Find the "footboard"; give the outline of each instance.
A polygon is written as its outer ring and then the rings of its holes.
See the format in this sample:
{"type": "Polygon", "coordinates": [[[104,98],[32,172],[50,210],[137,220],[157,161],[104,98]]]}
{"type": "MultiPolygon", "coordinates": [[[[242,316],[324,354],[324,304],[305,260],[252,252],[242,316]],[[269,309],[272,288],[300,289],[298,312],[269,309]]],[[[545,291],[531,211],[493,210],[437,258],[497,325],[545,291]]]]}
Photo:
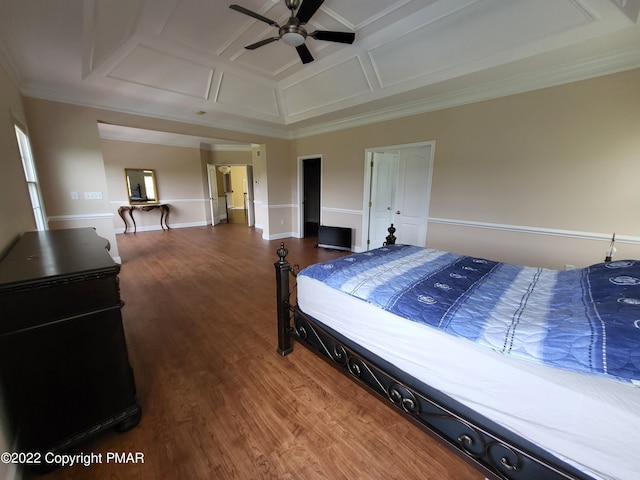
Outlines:
{"type": "Polygon", "coordinates": [[[479,470],[488,478],[516,480],[586,480],[590,478],[542,449],[480,415],[437,390],[405,374],[387,362],[346,339],[303,312],[291,302],[292,294],[290,279],[296,277],[295,268],[286,259],[288,252],[282,242],[277,252],[279,259],[275,264],[277,285],[278,351],[283,356],[292,352],[292,340],[297,341],[317,354],[389,405],[426,432],[437,439],[479,470]]]}

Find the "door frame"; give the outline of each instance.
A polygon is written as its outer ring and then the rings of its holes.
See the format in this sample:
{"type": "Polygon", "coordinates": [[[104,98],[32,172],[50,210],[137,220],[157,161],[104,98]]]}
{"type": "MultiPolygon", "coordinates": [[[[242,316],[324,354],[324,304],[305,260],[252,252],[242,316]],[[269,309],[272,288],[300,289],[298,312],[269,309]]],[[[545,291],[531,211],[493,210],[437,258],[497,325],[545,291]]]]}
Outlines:
{"type": "MultiPolygon", "coordinates": [[[[211,177],[211,170],[217,178],[218,171],[217,167],[224,166],[241,167],[245,167],[245,175],[247,190],[247,227],[255,227],[255,198],[253,174],[253,164],[217,164],[207,163],[207,179],[209,187],[209,202],[211,214],[211,225],[214,226],[216,225],[214,218],[211,177]]],[[[218,195],[217,188],[217,181],[213,186],[213,187],[218,195]]],[[[217,198],[221,198],[219,195],[217,198]]]]}
{"type": "Polygon", "coordinates": [[[303,202],[304,194],[303,196],[304,174],[304,160],[319,158],[320,160],[320,176],[319,180],[320,186],[319,185],[320,197],[320,225],[322,225],[323,215],[323,178],[324,160],[322,154],[311,155],[299,156],[297,159],[297,167],[298,171],[297,176],[297,198],[298,220],[298,227],[296,235],[296,238],[303,238],[304,232],[304,207],[303,202]]]}
{"type": "MultiPolygon", "coordinates": [[[[364,170],[363,207],[362,224],[362,243],[361,247],[362,251],[367,251],[370,247],[375,248],[369,245],[370,239],[369,240],[370,199],[372,187],[372,174],[370,164],[375,153],[391,153],[389,152],[399,153],[400,150],[424,147],[430,147],[429,162],[429,172],[426,186],[429,194],[427,200],[427,219],[430,205],[431,191],[435,153],[436,140],[429,141],[368,148],[365,149],[364,170]]],[[[427,221],[427,235],[428,233],[428,219],[427,221]]]]}
{"type": "Polygon", "coordinates": [[[214,205],[214,202],[217,202],[218,195],[217,188],[217,182],[212,183],[212,175],[216,178],[217,174],[216,169],[217,165],[209,163],[207,163],[207,181],[209,189],[209,209],[211,217],[211,226],[214,226],[220,223],[220,219],[218,215],[218,222],[216,222],[215,214],[217,209],[214,205]],[[215,194],[215,200],[213,199],[215,194]]]}

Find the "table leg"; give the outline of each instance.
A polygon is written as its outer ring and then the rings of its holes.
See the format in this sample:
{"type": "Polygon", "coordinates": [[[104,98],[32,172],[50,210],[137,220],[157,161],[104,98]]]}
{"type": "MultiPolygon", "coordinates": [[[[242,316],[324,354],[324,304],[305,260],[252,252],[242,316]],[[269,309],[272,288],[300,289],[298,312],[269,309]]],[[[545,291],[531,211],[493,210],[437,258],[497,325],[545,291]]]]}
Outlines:
{"type": "Polygon", "coordinates": [[[128,208],[129,212],[129,216],[130,216],[134,226],[134,234],[137,233],[137,226],[134,217],[133,212],[135,209],[135,207],[130,207],[128,208]]]}
{"type": "Polygon", "coordinates": [[[124,231],[123,233],[127,233],[128,227],[128,223],[126,219],[124,214],[127,209],[127,207],[122,207],[122,206],[118,208],[118,213],[121,218],[123,221],[125,226],[124,231]]]}
{"type": "Polygon", "coordinates": [[[164,225],[168,231],[170,228],[168,224],[169,209],[169,205],[162,205],[161,208],[161,226],[164,230],[163,223],[163,219],[164,221],[164,225]]]}

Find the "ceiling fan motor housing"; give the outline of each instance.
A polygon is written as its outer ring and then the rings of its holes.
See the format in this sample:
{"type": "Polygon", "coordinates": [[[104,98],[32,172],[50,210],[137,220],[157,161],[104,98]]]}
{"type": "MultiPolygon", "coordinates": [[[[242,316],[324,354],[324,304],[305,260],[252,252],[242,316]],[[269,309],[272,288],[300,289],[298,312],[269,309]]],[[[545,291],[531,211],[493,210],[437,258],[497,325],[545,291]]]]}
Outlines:
{"type": "MultiPolygon", "coordinates": [[[[291,46],[298,46],[303,44],[307,36],[307,31],[296,22],[290,22],[279,28],[279,35],[284,42],[291,46]]],[[[291,20],[296,20],[293,16],[291,20]]]]}

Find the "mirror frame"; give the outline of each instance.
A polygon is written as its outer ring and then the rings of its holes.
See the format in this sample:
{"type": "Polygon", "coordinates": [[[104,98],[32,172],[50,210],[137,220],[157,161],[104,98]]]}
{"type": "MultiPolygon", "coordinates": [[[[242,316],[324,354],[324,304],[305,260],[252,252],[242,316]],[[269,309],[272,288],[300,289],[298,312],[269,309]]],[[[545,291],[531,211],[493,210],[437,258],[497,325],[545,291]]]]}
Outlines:
{"type": "Polygon", "coordinates": [[[131,205],[150,204],[158,204],[159,202],[157,186],[155,171],[153,169],[135,168],[125,168],[125,180],[128,198],[131,205]],[[152,183],[155,194],[155,198],[152,200],[132,200],[132,193],[130,183],[130,172],[142,172],[151,174],[152,183]]]}

